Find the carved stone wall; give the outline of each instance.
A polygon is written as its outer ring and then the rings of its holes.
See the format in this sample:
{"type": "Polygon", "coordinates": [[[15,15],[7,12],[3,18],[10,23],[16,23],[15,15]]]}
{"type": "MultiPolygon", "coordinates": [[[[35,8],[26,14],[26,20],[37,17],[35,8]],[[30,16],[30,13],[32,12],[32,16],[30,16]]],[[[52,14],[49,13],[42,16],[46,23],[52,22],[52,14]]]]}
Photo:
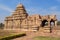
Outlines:
{"type": "MultiPolygon", "coordinates": [[[[23,5],[22,4],[18,4],[20,5],[17,5],[17,7],[15,11],[13,12],[11,13],[13,13],[12,16],[6,17],[5,21],[5,25],[4,29],[18,29],[31,30],[39,30],[42,26],[47,26],[45,24],[47,23],[49,25],[47,25],[49,29],[51,26],[51,22],[53,22],[55,24],[53,25],[57,27],[57,22],[56,15],[47,15],[43,16],[39,15],[35,14],[37,15],[28,15],[23,5]]],[[[43,27],[43,28],[44,28],[45,27],[43,27]]]]}

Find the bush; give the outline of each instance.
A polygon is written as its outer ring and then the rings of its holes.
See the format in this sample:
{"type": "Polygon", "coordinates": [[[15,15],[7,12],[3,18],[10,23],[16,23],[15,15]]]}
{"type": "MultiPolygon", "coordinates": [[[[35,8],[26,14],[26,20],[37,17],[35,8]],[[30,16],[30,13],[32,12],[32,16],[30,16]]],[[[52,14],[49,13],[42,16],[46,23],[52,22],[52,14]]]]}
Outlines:
{"type": "Polygon", "coordinates": [[[9,40],[19,37],[21,37],[27,35],[24,33],[22,34],[16,34],[7,36],[0,38],[0,40],[9,40]]]}
{"type": "Polygon", "coordinates": [[[59,22],[58,20],[57,25],[60,25],[60,21],[59,22]]]}

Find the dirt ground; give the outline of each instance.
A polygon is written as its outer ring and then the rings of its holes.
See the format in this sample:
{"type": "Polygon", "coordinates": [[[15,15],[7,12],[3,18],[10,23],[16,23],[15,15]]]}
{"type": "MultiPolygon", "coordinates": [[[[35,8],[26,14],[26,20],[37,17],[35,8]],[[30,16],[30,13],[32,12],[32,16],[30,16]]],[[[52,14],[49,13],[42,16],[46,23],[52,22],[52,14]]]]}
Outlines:
{"type": "Polygon", "coordinates": [[[55,26],[52,30],[52,33],[41,32],[39,31],[35,32],[29,31],[31,32],[26,32],[26,36],[18,38],[12,39],[13,40],[33,40],[34,37],[39,36],[44,36],[55,37],[60,37],[60,26],[56,27],[55,26]]]}
{"type": "Polygon", "coordinates": [[[34,37],[40,36],[44,36],[55,37],[60,37],[60,26],[56,27],[55,26],[52,30],[52,33],[50,33],[39,31],[34,32],[30,31],[26,31],[14,30],[0,30],[0,34],[3,33],[1,34],[5,34],[4,32],[6,32],[6,34],[7,34],[11,32],[14,33],[22,33],[22,32],[26,33],[26,36],[21,37],[13,39],[11,40],[33,40],[34,37]]]}

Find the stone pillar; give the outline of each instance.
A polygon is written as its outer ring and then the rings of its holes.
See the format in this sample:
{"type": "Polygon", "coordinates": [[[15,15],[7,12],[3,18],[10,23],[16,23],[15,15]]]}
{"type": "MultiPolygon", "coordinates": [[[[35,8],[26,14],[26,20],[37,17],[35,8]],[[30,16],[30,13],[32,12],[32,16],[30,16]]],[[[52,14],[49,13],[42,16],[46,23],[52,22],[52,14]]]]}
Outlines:
{"type": "Polygon", "coordinates": [[[50,21],[48,21],[49,32],[52,33],[52,28],[50,24],[50,21]]]}
{"type": "Polygon", "coordinates": [[[11,24],[11,29],[13,29],[13,20],[11,20],[10,26],[11,24]]]}
{"type": "Polygon", "coordinates": [[[13,21],[13,29],[14,31],[16,27],[16,23],[14,19],[13,21]]]}
{"type": "Polygon", "coordinates": [[[20,29],[20,20],[18,20],[18,29],[20,29]]]}
{"type": "Polygon", "coordinates": [[[50,27],[50,21],[48,21],[48,27],[50,27]]]}
{"type": "Polygon", "coordinates": [[[21,18],[20,20],[20,30],[21,28],[21,18]]]}
{"type": "Polygon", "coordinates": [[[55,22],[55,27],[57,27],[57,19],[55,22]]]}
{"type": "Polygon", "coordinates": [[[20,30],[22,27],[22,19],[20,19],[20,30]]]}

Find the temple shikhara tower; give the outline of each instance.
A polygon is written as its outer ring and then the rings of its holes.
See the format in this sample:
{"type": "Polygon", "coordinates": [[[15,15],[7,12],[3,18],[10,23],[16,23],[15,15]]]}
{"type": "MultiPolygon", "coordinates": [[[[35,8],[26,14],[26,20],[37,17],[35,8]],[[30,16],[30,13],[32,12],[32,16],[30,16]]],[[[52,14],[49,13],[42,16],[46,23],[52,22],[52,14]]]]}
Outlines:
{"type": "Polygon", "coordinates": [[[51,28],[56,27],[57,27],[57,22],[56,15],[48,15],[42,16],[37,14],[33,15],[28,15],[28,14],[25,9],[25,8],[22,4],[18,4],[15,11],[11,13],[13,14],[12,15],[5,18],[5,25],[4,29],[7,30],[16,30],[29,31],[38,31],[42,30],[47,31],[51,31],[51,28]]]}

